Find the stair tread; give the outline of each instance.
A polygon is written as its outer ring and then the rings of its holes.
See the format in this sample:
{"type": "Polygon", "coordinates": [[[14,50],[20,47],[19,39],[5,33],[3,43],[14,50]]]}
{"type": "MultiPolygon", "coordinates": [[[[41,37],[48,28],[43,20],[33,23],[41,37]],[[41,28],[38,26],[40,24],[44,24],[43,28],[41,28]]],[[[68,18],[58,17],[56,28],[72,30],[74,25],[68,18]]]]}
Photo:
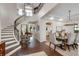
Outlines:
{"type": "Polygon", "coordinates": [[[6,44],[6,48],[7,47],[11,45],[16,44],[18,42],[14,42],[12,43],[6,44]]]}
{"type": "Polygon", "coordinates": [[[1,36],[4,36],[7,35],[5,36],[12,35],[14,34],[1,34],[1,36]]]}
{"type": "Polygon", "coordinates": [[[17,43],[13,45],[11,45],[5,48],[7,50],[16,46],[20,44],[17,43]]]}
{"type": "Polygon", "coordinates": [[[1,40],[7,41],[8,40],[13,40],[15,38],[5,38],[1,40]]]}
{"type": "Polygon", "coordinates": [[[4,44],[8,44],[16,42],[14,39],[13,41],[9,41],[4,44]]]}
{"type": "Polygon", "coordinates": [[[9,40],[5,40],[5,42],[11,41],[15,40],[13,39],[9,40]]]}

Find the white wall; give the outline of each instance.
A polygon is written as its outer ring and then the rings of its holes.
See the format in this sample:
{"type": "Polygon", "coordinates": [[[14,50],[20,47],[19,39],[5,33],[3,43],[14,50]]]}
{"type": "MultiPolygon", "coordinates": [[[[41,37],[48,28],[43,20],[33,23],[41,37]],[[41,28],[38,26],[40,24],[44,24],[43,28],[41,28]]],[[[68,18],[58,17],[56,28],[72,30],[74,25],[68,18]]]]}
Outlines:
{"type": "Polygon", "coordinates": [[[1,39],[1,19],[0,21],[0,41],[1,39]]]}
{"type": "MultiPolygon", "coordinates": [[[[51,21],[42,19],[40,20],[39,20],[40,32],[39,30],[40,37],[39,41],[41,42],[46,41],[46,22],[51,22],[53,24],[51,26],[52,32],[56,32],[57,27],[61,27],[57,29],[59,30],[64,29],[68,32],[74,32],[74,26],[64,26],[65,22],[53,21],[51,21]]],[[[74,21],[73,20],[73,22],[74,22],[74,21]]]]}
{"type": "MultiPolygon", "coordinates": [[[[61,26],[62,27],[63,25],[63,23],[62,22],[54,21],[46,20],[43,19],[39,20],[40,32],[39,30],[40,37],[39,41],[41,42],[46,41],[46,22],[51,22],[51,28],[52,32],[56,32],[56,28],[57,26],[61,26]]],[[[63,29],[64,28],[62,28],[62,29],[63,29]]]]}
{"type": "Polygon", "coordinates": [[[14,21],[18,16],[17,15],[17,7],[15,3],[0,3],[0,15],[1,23],[1,27],[2,29],[8,26],[13,25],[14,21]]]}

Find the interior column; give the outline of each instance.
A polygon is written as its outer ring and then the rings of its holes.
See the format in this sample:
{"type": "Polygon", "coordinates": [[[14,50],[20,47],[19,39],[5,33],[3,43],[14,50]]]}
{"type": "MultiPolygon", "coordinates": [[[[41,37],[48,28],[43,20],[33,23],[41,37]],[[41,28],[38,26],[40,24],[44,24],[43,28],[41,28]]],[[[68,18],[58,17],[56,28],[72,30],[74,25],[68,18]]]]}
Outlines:
{"type": "Polygon", "coordinates": [[[40,42],[46,41],[46,30],[45,25],[46,27],[44,20],[39,20],[39,26],[40,30],[39,28],[40,38],[40,42]]]}

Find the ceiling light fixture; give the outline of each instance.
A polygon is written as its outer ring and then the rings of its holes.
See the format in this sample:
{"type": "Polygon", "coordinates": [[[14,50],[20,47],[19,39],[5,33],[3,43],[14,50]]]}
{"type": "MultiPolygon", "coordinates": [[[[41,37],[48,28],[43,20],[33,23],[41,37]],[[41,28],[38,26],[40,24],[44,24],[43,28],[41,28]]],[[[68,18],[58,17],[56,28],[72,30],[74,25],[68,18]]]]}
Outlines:
{"type": "Polygon", "coordinates": [[[71,15],[70,12],[71,14],[71,10],[67,11],[69,12],[69,20],[71,20],[70,16],[71,17],[70,15],[71,15]]]}
{"type": "Polygon", "coordinates": [[[53,20],[54,18],[55,17],[50,17],[50,20],[53,20]]]}
{"type": "Polygon", "coordinates": [[[59,19],[59,21],[63,21],[63,19],[59,19]]]}

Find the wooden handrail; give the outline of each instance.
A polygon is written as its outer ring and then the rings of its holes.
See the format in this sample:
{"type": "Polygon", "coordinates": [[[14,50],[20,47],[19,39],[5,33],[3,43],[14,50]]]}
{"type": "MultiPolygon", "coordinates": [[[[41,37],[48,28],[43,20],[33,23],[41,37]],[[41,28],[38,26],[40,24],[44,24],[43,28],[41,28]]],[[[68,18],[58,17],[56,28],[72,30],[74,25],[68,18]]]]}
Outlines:
{"type": "MultiPolygon", "coordinates": [[[[17,41],[19,40],[19,30],[17,29],[17,21],[25,15],[19,17],[14,21],[14,34],[17,41]],[[17,34],[15,33],[17,31],[17,34]],[[18,35],[17,34],[18,34],[18,35]]],[[[18,25],[19,25],[19,24],[18,25]]]]}

